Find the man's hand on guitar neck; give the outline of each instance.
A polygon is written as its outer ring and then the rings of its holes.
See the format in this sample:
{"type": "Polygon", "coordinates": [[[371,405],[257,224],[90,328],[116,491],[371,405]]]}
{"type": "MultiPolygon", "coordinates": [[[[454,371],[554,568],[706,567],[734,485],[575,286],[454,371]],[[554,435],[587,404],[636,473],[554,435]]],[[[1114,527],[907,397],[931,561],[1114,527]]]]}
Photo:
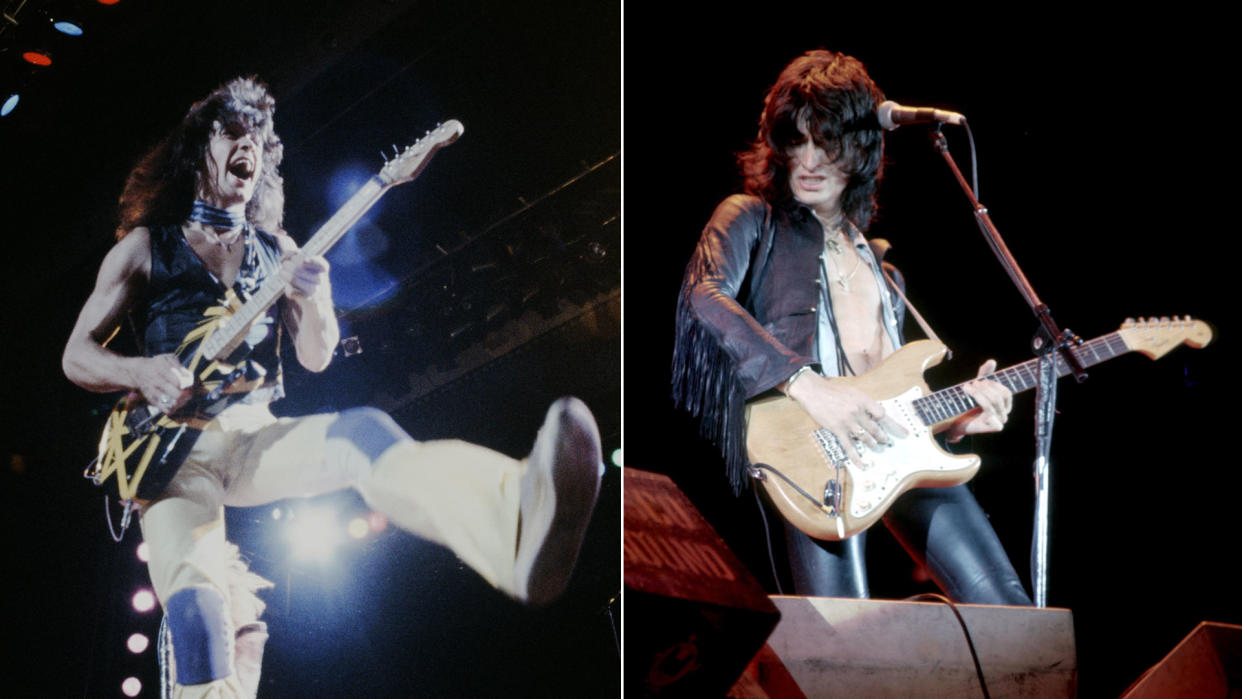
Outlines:
{"type": "Polygon", "coordinates": [[[1013,405],[1012,392],[999,382],[986,378],[996,371],[997,365],[995,360],[989,359],[979,368],[976,380],[961,385],[963,391],[973,399],[978,407],[954,421],[948,430],[947,439],[950,443],[958,442],[967,435],[1002,431],[1013,405]]]}
{"type": "Polygon", "coordinates": [[[317,301],[326,295],[330,302],[329,264],[323,256],[304,256],[300,251],[289,249],[283,252],[281,262],[280,275],[286,289],[286,296],[300,304],[317,301]]]}
{"type": "Polygon", "coordinates": [[[836,436],[847,456],[855,463],[862,463],[861,458],[855,446],[855,441],[876,451],[891,443],[894,437],[905,437],[908,433],[905,428],[886,414],[882,405],[855,387],[823,377],[812,371],[799,376],[788,389],[788,393],[816,422],[836,436]]]}

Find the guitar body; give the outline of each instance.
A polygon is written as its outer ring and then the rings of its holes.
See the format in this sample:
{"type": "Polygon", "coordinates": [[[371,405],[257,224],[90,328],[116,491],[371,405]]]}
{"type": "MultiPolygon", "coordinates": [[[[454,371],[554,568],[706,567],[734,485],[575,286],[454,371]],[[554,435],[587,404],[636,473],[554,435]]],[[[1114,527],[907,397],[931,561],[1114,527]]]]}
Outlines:
{"type": "MultiPolygon", "coordinates": [[[[787,520],[806,534],[824,540],[841,540],[866,529],[883,515],[901,493],[916,487],[945,487],[964,483],[974,476],[981,462],[976,455],[953,455],[940,448],[931,435],[977,406],[959,385],[930,393],[922,374],[943,360],[947,349],[936,341],[924,340],[905,345],[863,376],[832,379],[852,385],[883,405],[887,415],[902,424],[910,434],[895,441],[895,446],[873,450],[857,445],[865,461],[858,465],[847,459],[835,436],[815,423],[794,400],[781,396],[758,399],[747,404],[747,447],[749,459],[772,501],[787,520]]],[[[1118,331],[1065,348],[1086,368],[1128,352],[1139,352],[1155,360],[1182,344],[1199,349],[1212,341],[1213,331],[1206,322],[1176,317],[1127,319],[1118,331]]],[[[1037,358],[996,372],[987,376],[1016,394],[1035,387],[1040,372],[1037,358]]],[[[1054,358],[1056,376],[1066,376],[1071,370],[1063,355],[1054,358]]]]}
{"type": "Polygon", "coordinates": [[[932,433],[948,420],[927,426],[910,403],[929,392],[923,377],[924,370],[941,363],[947,351],[943,345],[926,339],[904,346],[862,376],[832,379],[854,386],[882,404],[887,414],[905,427],[909,434],[903,438],[894,438],[895,445],[874,451],[858,445],[865,461],[859,465],[845,458],[834,436],[823,429],[792,399],[776,396],[756,400],[747,405],[747,449],[751,464],[765,464],[793,482],[763,471],[761,481],[771,500],[790,523],[813,538],[838,541],[863,531],[879,519],[900,494],[917,487],[944,487],[965,483],[977,473],[981,461],[976,455],[953,455],[940,448],[932,433]]]}
{"type": "Polygon", "coordinates": [[[124,501],[145,501],[157,494],[166,486],[191,449],[200,431],[170,417],[151,410],[150,406],[133,393],[120,400],[109,415],[100,440],[98,457],[85,475],[98,485],[102,485],[109,477],[114,477],[120,498],[124,501]]]}
{"type": "Polygon", "coordinates": [[[244,343],[234,348],[228,362],[211,361],[200,371],[201,346],[228,317],[227,303],[213,309],[213,316],[195,331],[194,341],[186,343],[179,354],[182,364],[195,373],[196,380],[188,401],[173,414],[165,414],[149,405],[136,393],[127,394],[116,403],[107,420],[100,440],[98,456],[85,475],[97,484],[102,484],[111,476],[116,478],[119,497],[123,500],[146,501],[159,494],[172,478],[192,448],[203,427],[230,405],[259,386],[263,379],[245,380],[246,360],[250,347],[244,343]]]}

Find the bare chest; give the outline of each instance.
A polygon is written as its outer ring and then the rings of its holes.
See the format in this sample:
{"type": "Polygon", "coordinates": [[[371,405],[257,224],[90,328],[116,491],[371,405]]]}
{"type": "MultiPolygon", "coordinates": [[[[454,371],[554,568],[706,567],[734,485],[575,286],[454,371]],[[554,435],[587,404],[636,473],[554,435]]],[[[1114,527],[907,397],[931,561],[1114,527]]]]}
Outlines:
{"type": "Polygon", "coordinates": [[[828,265],[828,279],[833,312],[841,345],[850,366],[857,375],[870,369],[895,350],[884,328],[881,298],[872,268],[858,257],[857,253],[851,250],[847,259],[830,259],[828,265]]]}

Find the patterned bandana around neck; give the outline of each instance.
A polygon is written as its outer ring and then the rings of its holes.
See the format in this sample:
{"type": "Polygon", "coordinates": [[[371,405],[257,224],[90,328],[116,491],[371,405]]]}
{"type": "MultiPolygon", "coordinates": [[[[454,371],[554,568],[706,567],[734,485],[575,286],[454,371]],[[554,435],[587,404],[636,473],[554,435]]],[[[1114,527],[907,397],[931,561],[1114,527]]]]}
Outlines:
{"type": "Polygon", "coordinates": [[[240,226],[246,222],[244,204],[232,209],[223,209],[216,207],[201,200],[195,200],[189,217],[189,221],[198,222],[211,227],[224,230],[231,230],[240,226]]]}

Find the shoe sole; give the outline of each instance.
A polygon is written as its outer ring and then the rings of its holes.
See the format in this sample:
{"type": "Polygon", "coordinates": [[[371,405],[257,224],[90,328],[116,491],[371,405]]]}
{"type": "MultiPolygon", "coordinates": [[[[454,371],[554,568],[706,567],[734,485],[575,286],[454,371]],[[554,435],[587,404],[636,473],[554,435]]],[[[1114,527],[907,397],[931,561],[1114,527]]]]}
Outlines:
{"type": "Polygon", "coordinates": [[[560,398],[551,406],[537,441],[547,439],[554,445],[555,453],[551,459],[540,458],[532,451],[529,467],[546,467],[549,472],[534,475],[542,485],[523,495],[521,510],[537,516],[522,522],[521,544],[518,550],[517,579],[526,581],[525,590],[519,589],[519,596],[533,606],[545,605],[560,596],[570,579],[597,498],[600,478],[601,449],[597,426],[588,408],[579,399],[560,398]],[[527,559],[524,549],[537,542],[537,550],[527,559]]]}

